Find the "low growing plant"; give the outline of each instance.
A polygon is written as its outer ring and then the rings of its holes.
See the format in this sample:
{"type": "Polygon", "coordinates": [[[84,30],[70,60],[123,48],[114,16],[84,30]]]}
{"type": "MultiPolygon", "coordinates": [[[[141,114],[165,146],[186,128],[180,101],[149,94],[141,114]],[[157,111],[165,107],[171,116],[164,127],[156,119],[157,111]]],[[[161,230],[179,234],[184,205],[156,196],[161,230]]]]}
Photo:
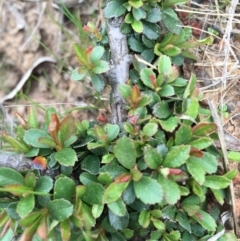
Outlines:
{"type": "MultiPolygon", "coordinates": [[[[72,74],[73,79],[83,79],[88,73],[92,78],[92,82],[97,91],[102,91],[105,78],[112,87],[112,115],[109,119],[97,118],[102,121],[75,120],[72,115],[62,116],[53,108],[46,109],[45,123],[38,124],[36,110],[31,107],[27,120],[18,115],[20,124],[17,128],[15,138],[4,133],[2,137],[12,152],[23,153],[25,157],[32,158],[23,160],[28,168],[21,169],[8,167],[11,162],[7,160],[7,165],[0,167],[0,225],[3,237],[19,236],[21,241],[28,240],[120,240],[147,240],[182,241],[207,240],[224,228],[219,220],[221,212],[220,206],[224,204],[226,197],[226,189],[236,174],[235,170],[223,174],[218,171],[218,161],[221,155],[212,143],[218,127],[210,121],[210,117],[201,107],[199,103],[202,96],[196,86],[196,78],[193,74],[188,81],[180,76],[178,67],[172,63],[183,56],[184,48],[179,47],[180,41],[188,41],[191,35],[188,30],[184,30],[180,27],[172,33],[172,26],[179,22],[177,16],[169,5],[180,1],[169,1],[113,0],[107,2],[104,13],[108,20],[107,33],[108,39],[90,23],[83,28],[95,36],[97,46],[86,49],[79,45],[74,45],[80,65],[72,74]],[[166,29],[171,32],[161,36],[158,22],[162,20],[166,29]],[[148,58],[143,54],[147,45],[152,57],[148,58]],[[167,41],[175,54],[166,51],[167,41]],[[140,42],[143,51],[135,51],[140,42]],[[131,36],[121,33],[120,28],[131,36]],[[132,55],[141,52],[141,57],[132,55]]],[[[234,240],[234,234],[226,233],[219,240],[234,240]]]]}

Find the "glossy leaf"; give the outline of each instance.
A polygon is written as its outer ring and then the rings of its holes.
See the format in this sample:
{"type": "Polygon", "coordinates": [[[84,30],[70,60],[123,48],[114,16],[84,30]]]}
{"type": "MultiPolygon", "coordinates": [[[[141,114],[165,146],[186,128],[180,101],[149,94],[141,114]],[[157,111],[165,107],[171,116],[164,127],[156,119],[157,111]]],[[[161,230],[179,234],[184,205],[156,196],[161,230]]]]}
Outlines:
{"type": "Polygon", "coordinates": [[[128,226],[129,222],[129,216],[128,212],[123,216],[118,216],[114,214],[111,210],[108,210],[109,218],[110,223],[112,227],[116,230],[122,230],[126,228],[128,226]]]}
{"type": "Polygon", "coordinates": [[[127,210],[126,207],[125,203],[123,202],[122,198],[120,198],[114,202],[108,203],[107,205],[110,210],[116,215],[118,216],[122,216],[126,215],[127,210]]]}
{"type": "Polygon", "coordinates": [[[85,157],[81,163],[81,168],[86,171],[89,172],[89,173],[94,175],[98,174],[100,167],[100,161],[98,157],[99,156],[91,155],[87,155],[89,156],[85,157]]]}
{"type": "Polygon", "coordinates": [[[48,193],[53,187],[53,181],[50,177],[46,176],[41,176],[43,177],[39,177],[37,180],[36,185],[34,191],[39,192],[48,193]]]}

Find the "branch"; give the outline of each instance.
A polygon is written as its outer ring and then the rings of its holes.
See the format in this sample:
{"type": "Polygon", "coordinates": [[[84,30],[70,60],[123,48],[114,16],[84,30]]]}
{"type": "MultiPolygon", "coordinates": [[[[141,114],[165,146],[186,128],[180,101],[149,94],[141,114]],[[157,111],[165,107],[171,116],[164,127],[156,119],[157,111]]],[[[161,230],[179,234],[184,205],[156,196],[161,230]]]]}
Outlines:
{"type": "Polygon", "coordinates": [[[27,169],[31,169],[31,166],[32,160],[24,157],[20,154],[13,153],[9,152],[0,152],[0,167],[9,167],[14,169],[18,171],[22,171],[27,169]]]}
{"type": "Polygon", "coordinates": [[[122,34],[120,30],[121,24],[123,20],[122,16],[117,18],[112,18],[108,20],[107,25],[107,32],[109,40],[109,44],[111,53],[111,61],[110,70],[106,73],[108,81],[112,88],[111,99],[111,108],[112,112],[111,121],[113,123],[120,123],[124,120],[125,112],[125,106],[126,104],[119,92],[118,89],[119,84],[125,84],[129,78],[129,66],[132,61],[132,56],[128,54],[129,52],[128,48],[126,35],[122,34]]]}

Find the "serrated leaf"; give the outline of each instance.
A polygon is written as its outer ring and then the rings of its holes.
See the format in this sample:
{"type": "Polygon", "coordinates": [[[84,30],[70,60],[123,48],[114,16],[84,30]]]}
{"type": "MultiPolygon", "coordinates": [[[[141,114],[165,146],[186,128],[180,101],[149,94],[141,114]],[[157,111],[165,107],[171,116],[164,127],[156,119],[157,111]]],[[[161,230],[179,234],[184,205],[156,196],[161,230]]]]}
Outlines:
{"type": "Polygon", "coordinates": [[[46,132],[42,130],[38,129],[31,129],[26,131],[23,138],[25,142],[29,145],[34,146],[32,147],[43,148],[51,148],[51,146],[44,144],[43,144],[39,142],[39,138],[43,137],[47,137],[47,138],[51,139],[50,135],[46,132]]]}
{"type": "Polygon", "coordinates": [[[153,112],[154,116],[158,117],[160,119],[165,119],[169,117],[172,113],[172,112],[169,107],[168,103],[166,101],[162,101],[160,102],[159,102],[152,107],[153,108],[153,112]]]}
{"type": "Polygon", "coordinates": [[[177,203],[180,200],[181,196],[180,190],[176,182],[170,179],[166,179],[161,174],[158,178],[158,182],[161,184],[163,191],[164,198],[168,204],[173,205],[177,203]]]}
{"type": "Polygon", "coordinates": [[[190,157],[187,161],[186,166],[187,164],[187,168],[189,172],[196,181],[201,185],[204,183],[205,179],[205,172],[201,165],[201,164],[198,159],[196,162],[196,159],[194,157],[190,157]]]}
{"type": "Polygon", "coordinates": [[[49,211],[50,216],[54,219],[60,222],[70,217],[73,213],[73,206],[68,200],[62,199],[54,199],[56,200],[49,201],[48,205],[47,203],[47,208],[49,211]]]}
{"type": "Polygon", "coordinates": [[[146,176],[142,176],[140,180],[135,182],[134,183],[134,190],[137,198],[139,198],[143,203],[148,204],[155,204],[161,202],[163,195],[162,187],[161,186],[156,180],[146,176]]]}
{"type": "Polygon", "coordinates": [[[156,80],[156,76],[154,72],[149,68],[145,68],[141,70],[140,75],[142,82],[148,87],[152,89],[154,89],[153,79],[154,80],[156,80]]]}
{"type": "Polygon", "coordinates": [[[136,162],[136,158],[137,156],[136,151],[134,146],[134,142],[130,139],[126,137],[122,137],[124,138],[121,138],[117,141],[115,146],[114,149],[114,153],[117,159],[122,165],[124,167],[128,169],[132,169],[134,166],[136,162]]]}
{"type": "Polygon", "coordinates": [[[132,9],[132,13],[135,19],[138,21],[141,19],[145,18],[146,16],[146,11],[145,10],[141,8],[136,8],[138,9],[134,8],[132,9]]]}
{"type": "Polygon", "coordinates": [[[211,138],[207,137],[202,137],[198,139],[193,141],[189,142],[189,146],[190,144],[192,148],[197,148],[201,150],[206,148],[212,145],[213,141],[211,138]]]}
{"type": "Polygon", "coordinates": [[[168,30],[169,31],[176,34],[179,34],[181,30],[182,29],[181,24],[178,18],[176,13],[175,13],[173,9],[169,8],[165,8],[163,11],[162,19],[165,26],[168,30]]]}
{"type": "Polygon", "coordinates": [[[107,135],[107,141],[110,142],[114,140],[118,135],[119,134],[119,130],[120,130],[118,125],[116,124],[106,124],[104,127],[104,129],[107,135]]]}
{"type": "Polygon", "coordinates": [[[162,14],[159,8],[155,7],[156,8],[151,8],[147,11],[147,15],[145,19],[147,21],[152,23],[156,23],[160,21],[162,17],[162,14]]]}
{"type": "Polygon", "coordinates": [[[78,159],[77,158],[76,152],[73,149],[69,148],[63,148],[63,149],[57,152],[56,151],[55,158],[61,165],[68,166],[73,166],[78,159]]]}
{"type": "Polygon", "coordinates": [[[29,108],[28,117],[28,123],[31,128],[38,128],[38,122],[37,113],[35,107],[31,107],[29,108]]]}
{"type": "Polygon", "coordinates": [[[151,40],[156,40],[160,35],[161,31],[159,25],[155,23],[150,23],[146,21],[142,20],[143,28],[143,34],[149,38],[151,40]]]}
{"type": "Polygon", "coordinates": [[[186,145],[181,145],[183,146],[178,146],[171,149],[167,154],[162,164],[164,168],[165,167],[179,167],[184,164],[189,157],[190,150],[190,146],[186,145]]]}
{"type": "Polygon", "coordinates": [[[214,189],[221,189],[225,188],[229,186],[231,181],[227,178],[223,176],[212,175],[210,176],[206,176],[205,178],[205,182],[203,184],[204,186],[214,189]]]}
{"type": "Polygon", "coordinates": [[[35,205],[35,198],[33,194],[29,194],[28,196],[22,197],[21,198],[18,203],[17,206],[17,212],[21,218],[22,218],[28,215],[33,209],[35,205]]]}
{"type": "Polygon", "coordinates": [[[24,177],[18,172],[10,168],[6,167],[1,167],[0,170],[0,186],[5,186],[13,184],[24,184],[24,177]]]}
{"type": "Polygon", "coordinates": [[[81,198],[83,201],[91,205],[98,204],[99,206],[102,202],[103,195],[105,190],[101,184],[92,182],[86,185],[86,190],[84,194],[81,198]]]}
{"type": "Polygon", "coordinates": [[[159,120],[159,122],[161,126],[164,130],[169,132],[173,132],[178,125],[179,121],[178,117],[176,116],[172,116],[174,117],[171,117],[166,120],[159,120]]]}
{"type": "Polygon", "coordinates": [[[125,0],[120,0],[116,1],[112,1],[108,2],[108,3],[104,9],[104,17],[107,18],[119,17],[120,16],[126,12],[126,8],[122,5],[125,3],[125,0]]]}
{"type": "Polygon", "coordinates": [[[155,169],[160,166],[162,162],[162,158],[160,154],[158,153],[156,149],[150,146],[149,147],[145,147],[144,150],[144,159],[147,164],[151,169],[155,169]]]}
{"type": "Polygon", "coordinates": [[[123,198],[120,198],[114,202],[108,203],[107,205],[110,210],[116,215],[119,216],[123,216],[125,215],[127,211],[126,206],[122,199],[123,198]]]}
{"type": "Polygon", "coordinates": [[[127,187],[129,183],[129,181],[127,182],[117,183],[115,182],[110,184],[107,188],[104,193],[102,202],[105,203],[110,203],[115,201],[120,198],[123,192],[127,187]]]}
{"type": "Polygon", "coordinates": [[[192,218],[196,220],[202,227],[209,231],[215,231],[216,229],[216,223],[214,219],[207,213],[202,210],[199,210],[197,213],[192,216],[192,218]]]}
{"type": "Polygon", "coordinates": [[[76,185],[73,180],[68,177],[64,176],[65,177],[60,177],[55,181],[54,190],[54,199],[58,199],[62,198],[70,201],[72,200],[75,194],[75,191],[76,185]]]}
{"type": "Polygon", "coordinates": [[[81,168],[86,171],[87,171],[91,174],[96,175],[99,173],[100,165],[100,161],[98,156],[94,155],[87,155],[89,156],[85,157],[81,163],[81,168]]]}
{"type": "Polygon", "coordinates": [[[134,52],[138,52],[140,53],[144,51],[145,49],[144,43],[143,45],[142,42],[138,41],[137,39],[132,36],[128,39],[128,42],[130,49],[134,51],[134,52]]]}
{"type": "Polygon", "coordinates": [[[150,137],[155,135],[158,130],[158,125],[155,123],[148,123],[143,127],[143,131],[144,135],[150,137]]]}
{"type": "Polygon", "coordinates": [[[176,131],[175,138],[175,143],[176,145],[187,144],[192,138],[192,134],[191,127],[187,125],[183,125],[185,124],[181,125],[179,129],[176,131]]]}
{"type": "Polygon", "coordinates": [[[50,177],[46,176],[41,176],[43,177],[39,177],[37,180],[36,185],[34,191],[38,192],[42,192],[47,193],[53,188],[53,181],[50,177]]]}
{"type": "Polygon", "coordinates": [[[126,228],[127,228],[127,227],[129,223],[129,215],[127,211],[125,215],[126,216],[121,216],[121,217],[116,215],[110,210],[108,210],[109,220],[112,227],[116,230],[122,230],[126,228]]]}
{"type": "Polygon", "coordinates": [[[174,95],[175,94],[175,90],[174,89],[171,85],[167,84],[166,85],[165,84],[159,92],[159,95],[163,97],[169,97],[174,95]]]}

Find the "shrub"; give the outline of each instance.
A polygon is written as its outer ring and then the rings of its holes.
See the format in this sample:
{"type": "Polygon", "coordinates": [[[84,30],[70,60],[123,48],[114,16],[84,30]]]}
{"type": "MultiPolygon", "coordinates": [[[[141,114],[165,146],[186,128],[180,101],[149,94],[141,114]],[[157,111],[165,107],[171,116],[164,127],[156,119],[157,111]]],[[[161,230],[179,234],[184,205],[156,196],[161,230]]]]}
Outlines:
{"type": "MultiPolygon", "coordinates": [[[[220,154],[213,144],[213,139],[216,134],[216,125],[210,121],[210,117],[199,104],[202,95],[196,87],[196,78],[193,74],[189,80],[181,78],[177,65],[181,65],[184,56],[193,57],[186,49],[188,44],[193,43],[192,47],[202,43],[190,40],[191,30],[180,28],[180,23],[171,5],[180,1],[111,0],[107,2],[104,11],[105,17],[109,19],[107,29],[108,39],[91,22],[83,28],[92,34],[96,43],[95,47],[84,48],[76,43],[75,48],[80,65],[72,74],[72,79],[81,80],[88,74],[92,77],[92,82],[97,91],[102,91],[106,78],[112,87],[112,116],[107,120],[99,117],[100,122],[91,122],[87,120],[76,121],[72,115],[60,116],[53,107],[46,110],[45,124],[38,124],[36,111],[32,108],[27,120],[19,116],[20,124],[16,129],[16,138],[3,134],[3,140],[11,145],[13,151],[24,153],[25,157],[34,159],[29,163],[29,159],[24,159],[25,167],[22,171],[17,167],[11,168],[6,166],[0,168],[1,213],[0,218],[0,226],[3,227],[2,236],[19,234],[21,240],[149,240],[185,240],[207,240],[224,227],[219,223],[220,207],[224,202],[226,189],[236,174],[235,170],[222,175],[218,171],[218,161],[220,154]],[[159,28],[159,21],[163,23],[163,28],[159,28]],[[134,58],[132,54],[141,54],[134,58]]],[[[227,235],[220,240],[227,240],[227,235]]]]}

